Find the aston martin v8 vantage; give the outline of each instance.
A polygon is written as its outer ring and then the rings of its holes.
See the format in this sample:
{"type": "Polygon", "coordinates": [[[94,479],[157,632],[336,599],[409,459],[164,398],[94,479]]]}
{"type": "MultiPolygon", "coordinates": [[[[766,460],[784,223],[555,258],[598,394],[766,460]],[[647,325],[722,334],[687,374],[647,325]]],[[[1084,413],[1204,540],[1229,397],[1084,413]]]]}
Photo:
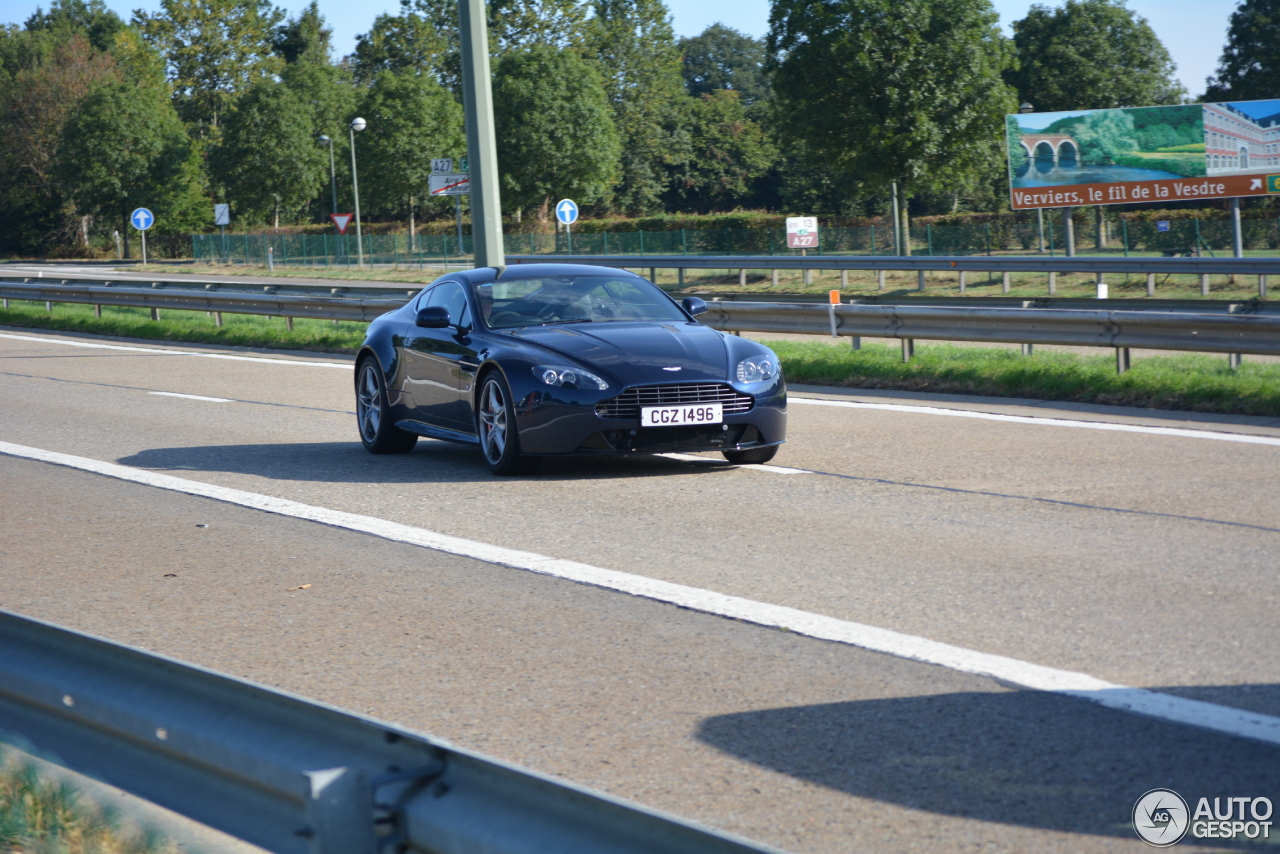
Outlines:
{"type": "Polygon", "coordinates": [[[375,454],[408,452],[420,436],[478,445],[490,470],[503,475],[528,471],[544,456],[718,451],[737,465],[770,461],[786,436],[786,390],[777,356],[762,344],[706,327],[695,319],[707,306],[695,296],[678,302],[643,278],[623,270],[582,265],[532,264],[452,272],[437,279],[402,307],[372,321],[357,358],[355,376],[358,429],[365,448],[375,454]]]}

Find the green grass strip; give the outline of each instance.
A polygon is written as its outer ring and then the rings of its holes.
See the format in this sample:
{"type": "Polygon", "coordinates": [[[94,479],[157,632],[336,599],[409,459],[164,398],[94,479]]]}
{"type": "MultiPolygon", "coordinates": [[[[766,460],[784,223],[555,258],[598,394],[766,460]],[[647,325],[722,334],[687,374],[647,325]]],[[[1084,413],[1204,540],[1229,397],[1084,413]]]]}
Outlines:
{"type": "Polygon", "coordinates": [[[97,319],[92,306],[54,303],[52,312],[46,312],[44,303],[23,302],[10,300],[8,309],[0,309],[0,325],[91,333],[122,337],[268,348],[296,349],[335,353],[355,353],[366,332],[367,323],[295,318],[293,331],[287,330],[285,318],[223,313],[224,326],[216,326],[214,318],[201,311],[160,310],[160,321],[151,321],[149,309],[103,305],[103,316],[97,319]]]}
{"type": "MultiPolygon", "coordinates": [[[[1110,349],[1095,356],[1043,349],[1026,358],[1016,350],[918,342],[914,359],[903,364],[898,344],[867,343],[860,352],[849,349],[846,338],[838,345],[825,342],[767,341],[780,356],[787,378],[793,382],[859,388],[888,389],[1058,400],[1204,412],[1280,416],[1280,364],[1246,360],[1238,370],[1229,368],[1226,356],[1180,354],[1136,359],[1130,372],[1118,376],[1110,349]]],[[[203,312],[161,310],[161,321],[151,321],[148,309],[104,306],[102,318],[96,318],[92,306],[57,304],[47,313],[43,303],[11,301],[9,309],[0,309],[0,326],[82,332],[130,338],[353,354],[364,337],[367,323],[297,319],[291,332],[282,318],[225,314],[222,328],[203,312]]]]}
{"type": "Polygon", "coordinates": [[[42,778],[34,766],[22,763],[0,750],[0,850],[22,854],[178,854],[178,847],[153,830],[140,828],[112,810],[99,808],[68,783],[42,778]]]}
{"type": "Polygon", "coordinates": [[[887,389],[1056,400],[1189,411],[1280,416],[1280,364],[1245,361],[1239,369],[1230,369],[1227,357],[1184,353],[1135,359],[1129,372],[1117,375],[1113,353],[1084,356],[1069,352],[1041,350],[1028,357],[1015,350],[917,342],[913,360],[903,363],[900,346],[871,343],[857,351],[823,342],[765,341],[779,355],[788,381],[858,388],[887,389]]]}

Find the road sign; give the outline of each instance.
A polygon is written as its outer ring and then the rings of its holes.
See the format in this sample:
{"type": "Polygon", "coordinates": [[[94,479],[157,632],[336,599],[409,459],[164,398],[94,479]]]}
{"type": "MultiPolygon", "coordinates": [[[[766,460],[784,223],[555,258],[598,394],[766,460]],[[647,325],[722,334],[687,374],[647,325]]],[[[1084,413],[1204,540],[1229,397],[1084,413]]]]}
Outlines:
{"type": "Polygon", "coordinates": [[[429,194],[435,196],[458,195],[466,195],[470,194],[469,174],[453,173],[451,174],[433,174],[429,176],[429,194]]]}
{"type": "Polygon", "coordinates": [[[353,214],[347,213],[342,214],[331,214],[330,218],[337,228],[338,234],[345,234],[353,218],[353,214]]]}
{"type": "Polygon", "coordinates": [[[459,161],[459,171],[464,173],[469,172],[469,157],[462,157],[459,161]]]}
{"type": "Polygon", "coordinates": [[[453,172],[453,158],[435,158],[431,160],[431,171],[436,174],[453,172]]]}
{"type": "Polygon", "coordinates": [[[1157,232],[1167,232],[1170,230],[1170,226],[1169,221],[1157,221],[1157,232]]]}
{"type": "Polygon", "coordinates": [[[230,224],[229,204],[214,204],[215,225],[225,226],[230,224]]]}
{"type": "Polygon", "coordinates": [[[786,222],[787,248],[798,248],[802,249],[817,248],[819,244],[818,237],[818,226],[816,217],[787,217],[786,222]]]}
{"type": "Polygon", "coordinates": [[[578,219],[579,211],[578,207],[575,202],[569,199],[564,199],[557,203],[555,210],[556,216],[559,221],[566,225],[571,225],[578,219]]]}
{"type": "Polygon", "coordinates": [[[138,231],[144,231],[153,226],[155,222],[155,218],[151,211],[145,208],[141,207],[134,210],[130,216],[130,222],[138,231]]]}

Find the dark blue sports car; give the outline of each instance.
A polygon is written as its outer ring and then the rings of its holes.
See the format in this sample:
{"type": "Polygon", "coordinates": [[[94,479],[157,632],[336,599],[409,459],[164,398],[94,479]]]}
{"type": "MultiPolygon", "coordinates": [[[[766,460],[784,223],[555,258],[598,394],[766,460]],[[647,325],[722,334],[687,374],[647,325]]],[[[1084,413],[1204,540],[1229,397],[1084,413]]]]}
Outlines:
{"type": "Polygon", "coordinates": [[[528,472],[542,456],[719,451],[733,464],[768,462],[786,437],[786,389],[776,354],[759,343],[711,329],[694,320],[707,306],[693,296],[678,303],[644,278],[619,269],[576,265],[533,264],[452,272],[434,281],[403,307],[373,320],[358,354],[355,373],[358,427],[364,447],[375,454],[411,451],[420,436],[478,445],[491,470],[502,475],[528,472]]]}

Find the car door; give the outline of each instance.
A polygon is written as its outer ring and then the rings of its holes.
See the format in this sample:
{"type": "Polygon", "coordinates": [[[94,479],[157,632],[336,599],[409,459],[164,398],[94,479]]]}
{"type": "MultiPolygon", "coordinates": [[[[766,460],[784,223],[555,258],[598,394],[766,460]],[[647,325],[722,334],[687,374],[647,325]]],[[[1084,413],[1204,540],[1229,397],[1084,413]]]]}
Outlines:
{"type": "Polygon", "coordinates": [[[430,306],[443,306],[449,313],[450,327],[431,329],[414,326],[407,331],[404,344],[405,374],[403,389],[412,398],[417,420],[431,426],[474,433],[468,396],[478,362],[471,340],[472,315],[463,285],[456,282],[443,282],[427,292],[419,302],[418,309],[430,306]]]}

